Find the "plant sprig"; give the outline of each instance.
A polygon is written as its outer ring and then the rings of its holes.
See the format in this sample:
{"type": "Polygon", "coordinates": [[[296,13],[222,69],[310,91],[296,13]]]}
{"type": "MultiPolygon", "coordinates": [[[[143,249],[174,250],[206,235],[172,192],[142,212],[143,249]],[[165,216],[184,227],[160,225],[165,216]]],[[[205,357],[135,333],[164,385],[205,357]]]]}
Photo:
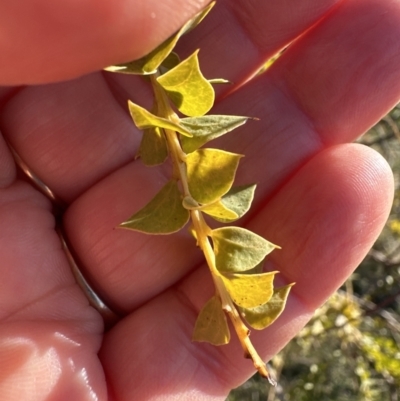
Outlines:
{"type": "Polygon", "coordinates": [[[169,234],[179,231],[190,221],[190,230],[206,259],[215,287],[215,293],[199,313],[192,337],[193,341],[204,341],[218,346],[226,344],[231,340],[227,317],[232,323],[246,356],[251,358],[259,373],[273,383],[265,364],[254,348],[249,337],[250,331],[244,322],[252,328],[260,330],[272,324],[283,311],[292,284],[274,289],[273,282],[276,272],[262,272],[263,259],[278,246],[244,228],[232,226],[213,229],[206,222],[204,214],[222,223],[230,223],[242,217],[250,209],[256,185],[233,186],[236,173],[242,155],[212,148],[201,148],[208,142],[231,131],[247,122],[250,117],[221,115],[206,115],[214,104],[215,94],[212,84],[228,82],[222,79],[207,80],[199,69],[198,50],[181,62],[173,50],[179,38],[200,23],[215,4],[211,3],[208,7],[194,17],[178,31],[144,58],[121,65],[108,67],[107,71],[130,74],[149,75],[154,95],[154,107],[149,111],[129,101],[128,106],[133,122],[144,132],[138,154],[147,166],[159,165],[170,159],[172,166],[172,177],[149,203],[123,223],[121,227],[149,234],[169,234]]]}

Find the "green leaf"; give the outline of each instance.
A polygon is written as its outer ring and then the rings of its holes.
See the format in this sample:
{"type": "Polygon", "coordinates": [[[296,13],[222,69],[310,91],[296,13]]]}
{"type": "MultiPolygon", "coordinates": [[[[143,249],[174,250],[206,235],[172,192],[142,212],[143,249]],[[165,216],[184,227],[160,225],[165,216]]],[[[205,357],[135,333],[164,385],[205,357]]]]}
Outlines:
{"type": "Polygon", "coordinates": [[[153,114],[148,111],[140,106],[130,101],[128,101],[129,110],[132,118],[135,124],[138,128],[143,130],[151,128],[156,127],[173,130],[185,135],[191,136],[191,134],[184,128],[177,123],[171,121],[153,114]]]}
{"type": "MultiPolygon", "coordinates": [[[[158,127],[152,127],[147,129],[143,130],[143,134],[141,142],[138,153],[138,156],[141,157],[143,163],[148,166],[155,166],[163,163],[166,159],[168,155],[168,150],[166,141],[163,130],[158,127]]],[[[152,111],[153,114],[157,114],[157,106],[156,102],[153,106],[152,111]]]]}
{"type": "Polygon", "coordinates": [[[240,218],[250,209],[254,196],[256,185],[252,184],[253,185],[248,185],[233,187],[221,198],[221,203],[228,209],[235,213],[237,217],[233,219],[229,218],[222,218],[216,217],[216,220],[220,221],[224,223],[228,223],[236,220],[240,218]]]}
{"type": "Polygon", "coordinates": [[[161,73],[164,73],[177,66],[180,62],[181,61],[179,57],[175,52],[171,52],[167,57],[162,63],[160,66],[160,69],[161,73]]]}
{"type": "Polygon", "coordinates": [[[233,183],[235,175],[241,155],[236,154],[216,149],[200,149],[189,154],[186,159],[189,190],[193,198],[200,203],[207,204],[215,202],[222,196],[229,191],[233,183]]]}
{"type": "Polygon", "coordinates": [[[156,73],[158,68],[171,53],[177,42],[182,35],[188,32],[200,23],[214,5],[216,3],[214,2],[198,13],[190,20],[177,32],[171,36],[147,55],[137,60],[105,68],[105,71],[129,74],[147,75],[156,73]]]}
{"type": "Polygon", "coordinates": [[[163,163],[166,159],[168,155],[168,150],[166,140],[163,133],[159,127],[153,127],[143,131],[143,135],[138,154],[143,162],[147,166],[155,166],[163,163]]]}
{"type": "Polygon", "coordinates": [[[288,296],[291,288],[295,284],[289,284],[289,285],[282,287],[274,289],[273,295],[269,301],[263,305],[252,308],[240,308],[241,313],[244,318],[249,325],[253,328],[258,330],[262,330],[271,324],[280,316],[283,311],[285,307],[288,296]]]}
{"type": "Polygon", "coordinates": [[[193,341],[208,342],[214,345],[223,345],[229,343],[230,337],[230,333],[225,314],[222,309],[221,301],[218,296],[213,296],[205,305],[197,318],[192,338],[193,341]]]}
{"type": "Polygon", "coordinates": [[[256,185],[251,185],[240,186],[231,188],[221,199],[209,204],[201,206],[192,198],[184,198],[183,203],[184,207],[190,210],[199,210],[211,216],[216,220],[225,223],[233,222],[243,216],[249,209],[254,196],[256,185]]]}
{"type": "Polygon", "coordinates": [[[194,151],[206,143],[229,132],[246,123],[249,118],[250,117],[221,115],[207,115],[207,116],[184,118],[180,119],[180,125],[193,135],[190,139],[182,137],[182,147],[185,152],[189,153],[194,151]]]}
{"type": "Polygon", "coordinates": [[[241,272],[251,269],[261,262],[268,254],[274,250],[277,246],[269,242],[260,236],[246,229],[238,227],[224,227],[212,230],[211,235],[213,243],[216,260],[216,266],[219,271],[224,272],[241,272]]]}
{"type": "Polygon", "coordinates": [[[245,271],[244,270],[242,274],[256,274],[263,273],[264,263],[264,261],[262,261],[253,268],[245,271]]]}
{"type": "Polygon", "coordinates": [[[274,277],[277,272],[267,272],[269,273],[254,274],[250,275],[246,274],[239,274],[221,275],[223,281],[234,303],[239,306],[245,308],[251,308],[263,305],[269,301],[273,294],[273,283],[274,277]]]}
{"type": "Polygon", "coordinates": [[[161,76],[157,78],[158,83],[162,86],[179,111],[188,116],[201,116],[207,113],[213,106],[215,95],[212,85],[205,79],[200,70],[197,56],[198,50],[177,66],[161,76]]]}
{"type": "Polygon", "coordinates": [[[176,232],[186,225],[189,219],[189,211],[182,206],[182,198],[176,181],[171,179],[150,202],[126,221],[120,225],[120,227],[134,230],[150,234],[168,234],[176,232]]]}

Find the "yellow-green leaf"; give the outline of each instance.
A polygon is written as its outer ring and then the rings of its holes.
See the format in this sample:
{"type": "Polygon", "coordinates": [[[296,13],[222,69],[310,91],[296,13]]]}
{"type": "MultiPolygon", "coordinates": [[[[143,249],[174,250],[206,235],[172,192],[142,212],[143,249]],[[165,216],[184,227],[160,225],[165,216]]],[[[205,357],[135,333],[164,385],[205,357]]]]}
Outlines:
{"type": "Polygon", "coordinates": [[[185,226],[189,219],[189,211],[182,206],[182,198],[176,181],[171,179],[149,203],[119,226],[121,227],[138,231],[150,234],[169,234],[178,231],[185,226]]]}
{"type": "Polygon", "coordinates": [[[147,75],[156,73],[158,68],[171,53],[177,42],[182,35],[188,32],[200,23],[214,5],[216,3],[214,2],[198,13],[191,19],[177,32],[171,36],[148,54],[137,60],[105,68],[105,71],[129,74],[147,75]]]}
{"type": "Polygon", "coordinates": [[[235,212],[226,207],[221,201],[217,201],[213,203],[200,208],[201,211],[213,217],[217,220],[232,221],[237,220],[238,216],[235,212]]]}
{"type": "Polygon", "coordinates": [[[237,154],[232,153],[216,149],[200,149],[189,154],[186,159],[189,190],[193,198],[200,203],[205,204],[213,203],[226,193],[228,192],[232,185],[234,180],[239,161],[242,156],[237,154]]]}
{"type": "Polygon", "coordinates": [[[170,53],[175,46],[181,34],[179,30],[178,32],[170,37],[158,46],[152,51],[140,59],[125,63],[105,68],[106,71],[113,72],[128,74],[146,75],[155,74],[157,70],[160,65],[170,53]]]}
{"type": "Polygon", "coordinates": [[[145,165],[150,166],[155,166],[163,163],[166,159],[168,155],[168,151],[165,137],[163,133],[161,128],[157,127],[152,127],[144,130],[138,154],[145,165]]]}
{"type": "Polygon", "coordinates": [[[189,57],[157,79],[179,111],[188,116],[201,116],[207,113],[213,105],[215,96],[214,90],[211,84],[205,79],[200,70],[197,56],[198,50],[189,57]]]}
{"type": "Polygon", "coordinates": [[[185,152],[188,153],[192,152],[208,142],[227,133],[244,124],[250,117],[222,115],[205,115],[207,116],[183,118],[180,121],[180,125],[193,135],[191,138],[182,138],[182,147],[185,152]]]}
{"type": "Polygon", "coordinates": [[[292,284],[286,286],[274,289],[273,295],[269,301],[263,305],[252,308],[240,308],[241,313],[244,318],[249,325],[255,329],[260,330],[264,329],[271,324],[280,316],[283,311],[285,307],[288,296],[291,288],[294,285],[292,284]]]}
{"type": "Polygon", "coordinates": [[[251,185],[248,185],[233,187],[221,198],[221,203],[228,209],[235,213],[237,217],[232,219],[226,217],[222,218],[215,216],[216,220],[226,223],[234,221],[243,216],[250,208],[253,199],[256,187],[255,183],[251,185]]]}
{"type": "Polygon", "coordinates": [[[254,274],[250,275],[246,274],[237,274],[221,275],[227,290],[235,304],[244,308],[252,308],[263,305],[269,301],[273,294],[273,283],[274,277],[277,272],[267,272],[269,273],[254,274]]]}
{"type": "Polygon", "coordinates": [[[132,118],[136,126],[140,129],[147,129],[151,128],[156,127],[173,130],[185,135],[191,136],[191,134],[184,128],[177,123],[171,121],[153,114],[148,111],[140,106],[130,101],[128,101],[129,110],[132,118]]]}
{"type": "Polygon", "coordinates": [[[224,272],[241,272],[251,269],[261,262],[268,254],[278,247],[256,234],[246,229],[238,227],[224,227],[212,230],[211,235],[213,243],[216,260],[216,266],[219,271],[224,272]]]}
{"type": "Polygon", "coordinates": [[[213,296],[205,305],[197,318],[192,338],[193,341],[206,342],[216,345],[223,345],[229,343],[230,337],[230,333],[225,314],[222,309],[221,301],[218,296],[213,296]]]}

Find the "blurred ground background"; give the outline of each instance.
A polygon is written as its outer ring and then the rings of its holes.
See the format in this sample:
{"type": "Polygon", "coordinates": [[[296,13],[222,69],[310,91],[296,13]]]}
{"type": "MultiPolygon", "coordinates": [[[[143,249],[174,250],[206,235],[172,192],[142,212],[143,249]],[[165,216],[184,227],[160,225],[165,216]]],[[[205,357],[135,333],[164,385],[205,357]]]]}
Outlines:
{"type": "Polygon", "coordinates": [[[386,158],[392,168],[395,178],[395,198],[390,217],[381,235],[363,262],[351,277],[342,287],[323,307],[318,310],[312,320],[270,363],[270,370],[278,381],[278,386],[273,388],[257,375],[240,387],[232,391],[226,401],[400,401],[400,201],[400,104],[386,116],[358,141],[377,150],[386,158]]]}

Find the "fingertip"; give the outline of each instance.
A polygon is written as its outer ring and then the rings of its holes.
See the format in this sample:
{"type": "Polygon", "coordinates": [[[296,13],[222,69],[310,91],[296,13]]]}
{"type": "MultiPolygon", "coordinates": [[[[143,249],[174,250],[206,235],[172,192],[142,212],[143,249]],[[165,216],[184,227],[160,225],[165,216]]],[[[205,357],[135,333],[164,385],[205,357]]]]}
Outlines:
{"type": "Polygon", "coordinates": [[[271,240],[282,245],[286,252],[272,253],[270,260],[278,266],[287,281],[297,283],[293,290],[311,310],[320,306],[346,279],[360,263],[379,235],[387,219],[393,199],[393,176],[390,168],[382,156],[368,147],[357,144],[346,144],[332,147],[320,153],[307,163],[287,184],[263,211],[262,223],[272,234],[271,240]]]}
{"type": "Polygon", "coordinates": [[[5,62],[0,64],[0,84],[11,85],[48,83],[72,78],[104,68],[108,65],[139,58],[150,51],[167,38],[197,12],[209,2],[205,0],[169,0],[160,2],[156,0],[123,0],[112,2],[101,0],[50,2],[43,0],[17,2],[1,2],[0,7],[0,51],[5,62]]]}

